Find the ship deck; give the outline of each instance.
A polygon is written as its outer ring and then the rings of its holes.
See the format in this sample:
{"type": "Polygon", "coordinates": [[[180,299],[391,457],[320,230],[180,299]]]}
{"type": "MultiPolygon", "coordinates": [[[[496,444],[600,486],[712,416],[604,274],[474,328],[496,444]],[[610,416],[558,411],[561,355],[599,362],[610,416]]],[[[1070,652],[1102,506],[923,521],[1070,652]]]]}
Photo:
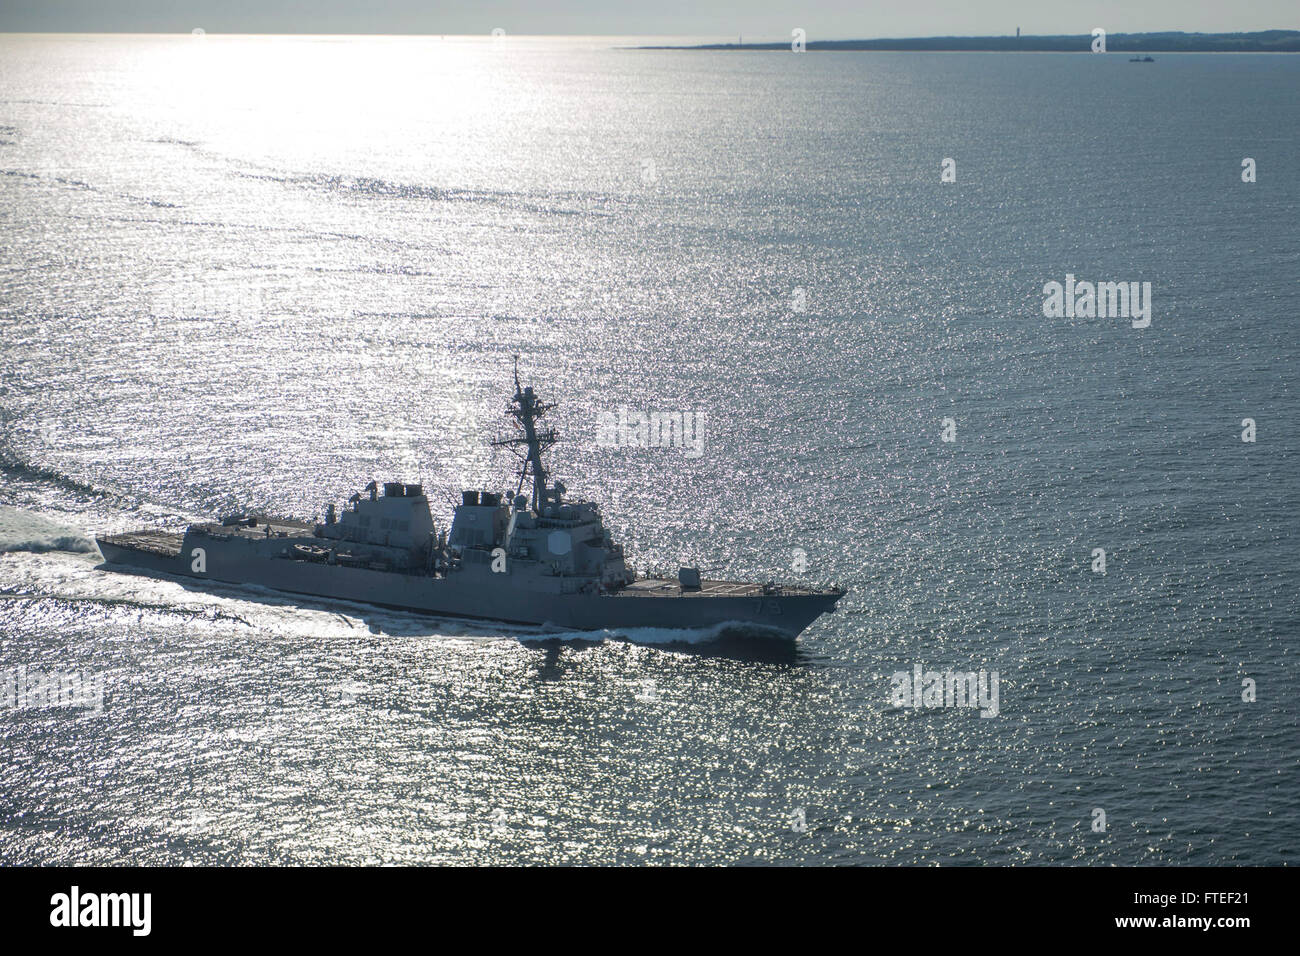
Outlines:
{"type": "MultiPolygon", "coordinates": [[[[272,536],[285,537],[308,537],[314,534],[314,524],[288,519],[259,519],[257,526],[228,526],[217,523],[210,523],[193,526],[195,530],[200,530],[214,538],[233,538],[237,537],[263,539],[268,536],[268,526],[272,536]]],[[[106,544],[167,557],[175,557],[180,554],[184,537],[183,533],[146,529],[142,530],[102,536],[101,540],[106,544]]]]}
{"type": "Polygon", "coordinates": [[[265,518],[259,516],[257,525],[250,527],[243,525],[223,525],[219,523],[207,523],[193,526],[193,530],[199,530],[213,538],[237,538],[264,539],[269,536],[282,537],[314,537],[315,525],[312,523],[283,518],[265,518]]]}
{"type": "Polygon", "coordinates": [[[180,554],[184,535],[178,533],[150,530],[142,530],[124,533],[102,536],[101,541],[110,545],[155,554],[166,557],[176,557],[180,554]]]}

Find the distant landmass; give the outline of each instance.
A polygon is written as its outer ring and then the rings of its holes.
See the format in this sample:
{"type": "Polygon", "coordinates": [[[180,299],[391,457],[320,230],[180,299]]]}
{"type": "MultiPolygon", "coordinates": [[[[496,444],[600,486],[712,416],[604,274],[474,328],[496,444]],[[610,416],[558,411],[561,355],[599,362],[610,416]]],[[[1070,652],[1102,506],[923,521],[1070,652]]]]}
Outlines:
{"type": "MultiPolygon", "coordinates": [[[[1066,35],[1032,36],[1007,35],[978,37],[935,37],[856,40],[806,40],[806,51],[938,51],[1005,52],[1091,52],[1092,35],[1066,35]]],[[[1196,33],[1174,32],[1137,33],[1107,33],[1106,48],[1108,53],[1203,52],[1300,52],[1300,30],[1270,30],[1244,33],[1196,33]]],[[[681,46],[647,46],[640,49],[755,50],[790,50],[791,40],[776,42],[750,43],[723,43],[681,46]]]]}

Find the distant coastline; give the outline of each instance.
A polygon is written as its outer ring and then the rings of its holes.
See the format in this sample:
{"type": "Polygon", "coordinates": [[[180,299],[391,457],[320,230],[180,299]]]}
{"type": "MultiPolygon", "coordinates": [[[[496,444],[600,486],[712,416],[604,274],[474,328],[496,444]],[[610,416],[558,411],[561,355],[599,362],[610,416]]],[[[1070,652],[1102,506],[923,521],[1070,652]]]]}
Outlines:
{"type": "MultiPolygon", "coordinates": [[[[1091,52],[1092,35],[1007,36],[893,38],[857,40],[806,40],[806,51],[866,51],[1005,52],[1091,52]]],[[[1139,33],[1107,33],[1106,50],[1110,53],[1240,52],[1300,52],[1300,30],[1270,30],[1245,33],[1195,33],[1173,32],[1139,33]]],[[[644,46],[637,49],[718,50],[790,50],[791,40],[777,42],[695,44],[686,46],[666,45],[644,46]]]]}

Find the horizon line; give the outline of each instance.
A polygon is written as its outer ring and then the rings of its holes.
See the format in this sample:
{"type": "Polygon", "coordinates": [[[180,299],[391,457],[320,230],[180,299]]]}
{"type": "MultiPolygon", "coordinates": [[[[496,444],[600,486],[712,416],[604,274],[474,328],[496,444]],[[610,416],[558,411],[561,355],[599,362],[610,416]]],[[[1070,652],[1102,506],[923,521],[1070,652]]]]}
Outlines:
{"type": "MultiPolygon", "coordinates": [[[[302,32],[282,30],[255,30],[211,31],[198,24],[188,29],[87,30],[75,29],[25,30],[0,30],[0,35],[162,36],[194,36],[197,29],[204,36],[400,37],[478,39],[497,39],[491,31],[473,33],[393,31],[302,32]]],[[[864,37],[860,36],[810,36],[807,42],[865,42],[928,40],[1042,39],[1090,37],[1090,32],[1073,33],[1008,33],[908,35],[864,37]]],[[[511,33],[506,31],[501,38],[593,39],[626,37],[700,39],[730,37],[734,34],[698,33],[511,33]]],[[[1182,30],[1178,29],[1107,31],[1107,36],[1248,36],[1260,34],[1293,33],[1300,35],[1300,28],[1277,27],[1251,30],[1182,30]]],[[[754,45],[789,42],[789,35],[754,35],[754,45]]]]}

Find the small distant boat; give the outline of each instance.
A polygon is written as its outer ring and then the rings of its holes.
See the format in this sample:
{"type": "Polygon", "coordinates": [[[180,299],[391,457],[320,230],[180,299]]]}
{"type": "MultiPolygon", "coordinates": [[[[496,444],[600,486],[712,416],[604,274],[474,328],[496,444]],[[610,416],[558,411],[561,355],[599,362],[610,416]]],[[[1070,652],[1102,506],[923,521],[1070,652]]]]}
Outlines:
{"type": "Polygon", "coordinates": [[[1144,57],[1134,57],[1129,60],[1129,62],[1154,62],[1154,58],[1148,55],[1144,57]]]}

